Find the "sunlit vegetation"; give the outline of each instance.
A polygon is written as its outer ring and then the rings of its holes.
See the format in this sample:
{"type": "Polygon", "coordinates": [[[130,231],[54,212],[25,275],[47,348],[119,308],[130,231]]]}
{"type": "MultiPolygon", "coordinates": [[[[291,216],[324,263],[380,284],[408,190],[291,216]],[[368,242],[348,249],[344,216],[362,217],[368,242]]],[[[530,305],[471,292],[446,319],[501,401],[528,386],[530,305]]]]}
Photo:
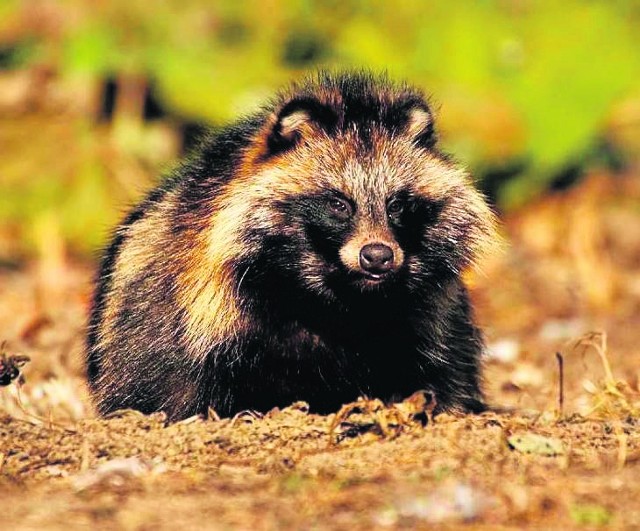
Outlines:
{"type": "Polygon", "coordinates": [[[593,168],[604,167],[618,171],[633,163],[640,143],[640,50],[635,32],[640,22],[640,9],[635,1],[458,2],[405,0],[396,2],[285,0],[235,2],[167,1],[153,3],[117,0],[107,2],[71,0],[54,2],[6,0],[0,6],[0,154],[1,160],[0,243],[28,256],[38,251],[43,224],[58,235],[72,251],[85,255],[100,244],[119,215],[117,208],[140,194],[161,171],[169,167],[203,125],[219,126],[255,109],[280,86],[317,68],[368,68],[411,81],[432,94],[437,105],[444,147],[473,169],[483,187],[503,210],[521,205],[548,189],[570,185],[593,168]],[[17,236],[26,244],[11,246],[17,236]]]}

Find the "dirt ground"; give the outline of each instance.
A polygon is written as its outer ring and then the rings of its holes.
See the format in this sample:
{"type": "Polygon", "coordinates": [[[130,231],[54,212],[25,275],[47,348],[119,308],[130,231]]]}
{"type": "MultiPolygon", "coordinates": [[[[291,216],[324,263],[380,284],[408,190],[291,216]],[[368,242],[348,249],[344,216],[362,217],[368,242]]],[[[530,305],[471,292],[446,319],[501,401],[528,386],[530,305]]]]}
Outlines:
{"type": "Polygon", "coordinates": [[[82,340],[90,292],[91,268],[54,258],[24,267],[0,267],[0,339],[6,339],[6,355],[28,355],[32,360],[21,367],[26,382],[0,387],[0,529],[377,529],[441,527],[566,528],[604,526],[640,529],[640,188],[638,176],[614,177],[594,175],[578,188],[552,196],[505,220],[506,251],[489,259],[481,273],[469,277],[479,319],[485,327],[489,348],[485,364],[485,387],[489,402],[512,410],[475,416],[442,415],[432,418],[422,396],[388,407],[366,400],[336,415],[309,415],[304,402],[261,416],[248,412],[232,419],[196,418],[167,426],[161,413],[147,417],[129,410],[105,419],[95,419],[83,382],[82,340]],[[559,382],[559,361],[563,367],[563,386],[559,382]]]}

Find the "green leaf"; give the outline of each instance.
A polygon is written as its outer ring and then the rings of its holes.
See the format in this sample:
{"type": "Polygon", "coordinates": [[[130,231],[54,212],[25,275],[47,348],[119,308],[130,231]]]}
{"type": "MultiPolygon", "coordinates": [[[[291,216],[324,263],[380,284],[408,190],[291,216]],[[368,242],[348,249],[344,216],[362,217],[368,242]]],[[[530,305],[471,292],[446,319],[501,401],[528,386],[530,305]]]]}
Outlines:
{"type": "Polygon", "coordinates": [[[65,41],[63,51],[63,68],[73,72],[80,72],[84,74],[105,74],[110,70],[119,68],[117,44],[116,37],[112,29],[100,24],[95,25],[83,26],[79,31],[69,34],[65,41]]]}
{"type": "Polygon", "coordinates": [[[604,507],[594,504],[575,504],[570,507],[570,517],[577,525],[588,525],[603,526],[609,524],[613,516],[611,512],[604,507]]]}
{"type": "Polygon", "coordinates": [[[534,454],[546,456],[555,456],[564,455],[565,451],[562,442],[557,439],[546,437],[530,432],[520,434],[516,434],[508,437],[507,442],[511,448],[525,454],[534,454]]]}

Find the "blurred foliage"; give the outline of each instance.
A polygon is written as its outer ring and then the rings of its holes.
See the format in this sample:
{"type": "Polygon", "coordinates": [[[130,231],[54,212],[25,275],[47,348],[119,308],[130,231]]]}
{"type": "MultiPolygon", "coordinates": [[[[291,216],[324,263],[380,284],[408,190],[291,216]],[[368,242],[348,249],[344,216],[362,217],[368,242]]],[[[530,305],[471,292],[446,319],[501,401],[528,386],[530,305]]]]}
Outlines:
{"type": "MultiPolygon", "coordinates": [[[[59,80],[55,93],[69,89],[74,102],[85,86],[87,104],[74,119],[80,132],[67,153],[76,161],[73,176],[61,177],[57,165],[47,163],[36,179],[29,163],[6,158],[2,145],[0,220],[14,219],[32,208],[41,213],[55,207],[62,219],[81,220],[82,233],[96,233],[96,222],[113,219],[114,187],[109,178],[135,165],[134,176],[155,172],[179,153],[158,154],[157,147],[175,145],[159,139],[163,133],[140,124],[142,99],[151,90],[173,128],[184,122],[221,124],[254,109],[278,87],[316,68],[371,68],[424,87],[437,101],[445,148],[474,169],[503,208],[514,207],[541,193],[554,181],[596,165],[631,157],[640,145],[640,49],[637,32],[640,22],[640,2],[635,0],[591,1],[516,0],[446,1],[396,0],[251,0],[241,1],[169,0],[150,2],[131,0],[1,0],[0,5],[0,74],[45,67],[59,80]],[[95,121],[104,80],[114,80],[119,91],[114,104],[112,126],[96,127],[95,121]],[[30,171],[6,170],[22,162],[30,171]],[[104,143],[114,148],[105,161],[104,143]],[[126,161],[113,169],[114,156],[126,161]]],[[[77,238],[82,249],[96,242],[80,233],[77,238]]],[[[55,144],[55,139],[38,134],[39,142],[55,144]]],[[[133,188],[146,185],[143,178],[133,188]]]]}

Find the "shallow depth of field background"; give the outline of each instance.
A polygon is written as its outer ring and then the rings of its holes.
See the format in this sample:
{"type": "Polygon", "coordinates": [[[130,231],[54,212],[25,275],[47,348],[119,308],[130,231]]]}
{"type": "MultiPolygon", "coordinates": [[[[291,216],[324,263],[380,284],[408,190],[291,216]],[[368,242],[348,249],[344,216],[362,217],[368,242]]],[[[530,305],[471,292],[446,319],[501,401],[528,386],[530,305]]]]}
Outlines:
{"type": "Polygon", "coordinates": [[[640,143],[640,4],[635,1],[498,1],[466,2],[289,0],[211,2],[202,0],[160,1],[2,0],[0,10],[0,261],[12,263],[42,258],[53,253],[85,260],[100,246],[125,205],[136,199],[191,145],[203,126],[219,126],[255,109],[279,87],[317,68],[370,68],[416,84],[434,96],[444,147],[473,170],[480,184],[503,211],[512,212],[557,189],[573,186],[592,172],[623,173],[637,166],[640,143]]]}
{"type": "Polygon", "coordinates": [[[476,521],[513,527],[564,528],[610,524],[617,528],[640,528],[640,192],[640,1],[634,0],[460,0],[263,0],[259,1],[169,0],[0,0],[0,344],[0,375],[5,354],[30,356],[22,371],[27,382],[0,387],[0,489],[3,493],[3,524],[8,528],[201,528],[218,524],[243,529],[362,529],[476,521]],[[119,419],[97,419],[88,396],[84,374],[84,338],[97,256],[123,213],[186,153],[206,127],[219,127],[255,109],[279,87],[316,69],[367,68],[409,81],[433,96],[443,148],[468,167],[501,216],[505,247],[465,276],[489,344],[483,367],[488,403],[516,408],[512,415],[441,416],[427,426],[394,425],[389,438],[364,414],[338,446],[327,445],[335,417],[308,415],[299,409],[218,421],[197,419],[165,428],[161,418],[127,414],[119,419]],[[559,454],[545,446],[516,449],[506,443],[511,434],[548,436],[559,454]],[[558,359],[564,362],[564,385],[560,387],[558,359]],[[114,465],[119,483],[109,483],[114,465]]]}
{"type": "MultiPolygon", "coordinates": [[[[507,392],[506,402],[542,407],[554,400],[553,381],[545,371],[554,370],[553,352],[591,330],[605,331],[627,365],[621,366],[630,382],[638,382],[638,373],[625,350],[636,346],[640,321],[640,38],[640,1],[497,1],[467,2],[288,0],[233,2],[188,0],[147,3],[142,1],[6,0],[0,3],[0,253],[1,339],[43,361],[42,345],[55,346],[57,356],[67,357],[81,383],[83,322],[90,303],[91,279],[101,249],[121,216],[195,144],[205,127],[218,127],[255,110],[280,87],[317,69],[367,68],[419,86],[432,96],[443,147],[469,168],[502,218],[506,249],[485,260],[480,271],[467,276],[496,363],[526,363],[513,383],[488,379],[489,392],[507,392]],[[67,332],[47,343],[46,330],[51,325],[67,332]]],[[[42,371],[48,382],[67,374],[62,364],[42,371]]]]}

